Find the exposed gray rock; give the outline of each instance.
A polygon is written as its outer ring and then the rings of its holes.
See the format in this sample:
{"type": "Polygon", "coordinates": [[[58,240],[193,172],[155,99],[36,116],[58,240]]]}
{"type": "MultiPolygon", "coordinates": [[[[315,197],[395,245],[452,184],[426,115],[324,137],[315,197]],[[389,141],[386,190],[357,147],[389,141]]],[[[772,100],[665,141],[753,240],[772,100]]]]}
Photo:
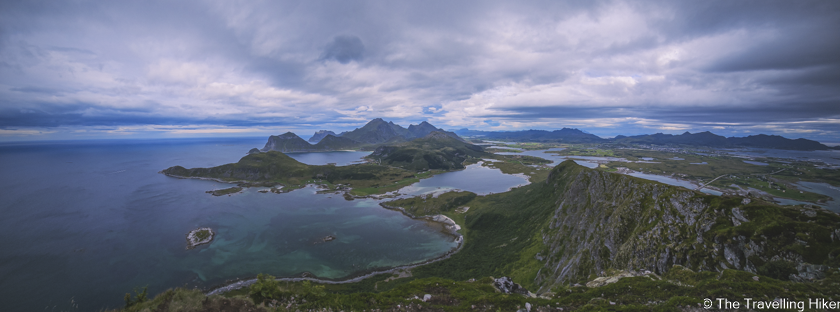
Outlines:
{"type": "Polygon", "coordinates": [[[522,287],[518,284],[513,282],[509,277],[501,277],[494,280],[494,287],[503,293],[510,294],[516,294],[529,295],[530,292],[526,289],[522,287]]]}
{"type": "Polygon", "coordinates": [[[792,274],[789,276],[790,280],[800,282],[811,282],[825,278],[825,273],[829,267],[822,265],[817,265],[805,263],[799,263],[797,267],[798,274],[792,274]]]}

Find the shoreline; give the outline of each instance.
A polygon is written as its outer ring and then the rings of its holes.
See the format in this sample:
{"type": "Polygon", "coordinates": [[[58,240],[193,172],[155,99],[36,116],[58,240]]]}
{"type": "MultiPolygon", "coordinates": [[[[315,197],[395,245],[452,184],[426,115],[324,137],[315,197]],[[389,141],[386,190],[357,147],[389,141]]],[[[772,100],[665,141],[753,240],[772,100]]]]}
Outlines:
{"type": "MultiPolygon", "coordinates": [[[[397,272],[401,270],[410,269],[440,261],[447,259],[461,250],[464,245],[464,236],[457,232],[461,228],[455,221],[444,215],[425,216],[417,217],[410,214],[400,207],[393,207],[380,203],[381,207],[391,210],[397,210],[401,211],[403,215],[413,219],[422,219],[428,222],[434,222],[440,224],[443,228],[443,233],[455,237],[456,246],[440,256],[415,263],[384,269],[373,269],[373,271],[365,271],[359,272],[361,275],[344,279],[323,279],[311,277],[284,277],[276,278],[277,281],[289,281],[293,282],[304,281],[326,284],[344,284],[357,282],[377,275],[397,272]]],[[[221,286],[213,287],[204,295],[216,295],[235,290],[252,285],[257,281],[256,277],[252,277],[244,280],[226,283],[221,286]]],[[[169,174],[160,172],[169,177],[184,179],[197,179],[231,184],[252,183],[248,181],[227,181],[216,178],[200,177],[188,177],[169,174]]],[[[192,248],[202,244],[210,243],[214,237],[211,233],[211,237],[208,242],[196,244],[192,248]]],[[[366,195],[360,198],[368,198],[376,200],[383,200],[366,195]]],[[[189,235],[201,229],[190,231],[187,238],[189,243],[189,235]]],[[[312,274],[304,271],[301,275],[312,274]]],[[[349,190],[344,190],[345,194],[349,194],[349,190]]],[[[317,184],[310,184],[317,187],[317,184]]]]}
{"type": "MultiPolygon", "coordinates": [[[[292,282],[307,281],[324,284],[341,284],[354,283],[381,274],[394,273],[401,270],[410,269],[440,261],[447,259],[461,250],[465,244],[464,236],[457,232],[461,229],[459,225],[450,218],[444,215],[425,216],[417,217],[406,212],[400,207],[393,207],[379,203],[381,207],[391,210],[398,210],[411,219],[421,220],[438,223],[445,229],[441,232],[455,237],[456,246],[440,256],[415,263],[384,269],[375,269],[366,273],[365,271],[359,272],[361,275],[344,279],[323,279],[312,277],[303,277],[310,272],[303,272],[301,277],[282,277],[276,278],[274,280],[292,282]]],[[[223,284],[222,286],[214,287],[205,293],[207,296],[220,294],[250,286],[257,281],[256,277],[252,277],[244,280],[223,284]]]]}
{"type": "Polygon", "coordinates": [[[200,228],[192,230],[186,235],[187,243],[187,250],[193,249],[201,245],[210,244],[214,240],[215,236],[215,232],[211,228],[207,227],[202,227],[204,228],[200,228]],[[209,237],[204,240],[200,240],[196,237],[196,233],[202,231],[209,231],[209,237]]]}
{"type": "MultiPolygon", "coordinates": [[[[393,273],[401,270],[410,269],[440,261],[447,259],[458,252],[463,248],[464,242],[463,236],[458,234],[455,241],[458,245],[442,255],[437,257],[416,263],[399,266],[381,270],[374,269],[374,270],[361,275],[345,279],[322,279],[310,277],[283,277],[275,278],[276,281],[296,282],[303,281],[307,281],[324,284],[345,284],[358,282],[371,277],[382,274],[393,273]]],[[[216,287],[204,294],[208,296],[213,295],[219,295],[231,291],[247,287],[255,283],[257,280],[255,277],[249,279],[243,280],[216,287]]],[[[304,272],[300,275],[312,274],[308,272],[304,272]]],[[[440,222],[443,225],[448,228],[447,224],[440,222]]]]}

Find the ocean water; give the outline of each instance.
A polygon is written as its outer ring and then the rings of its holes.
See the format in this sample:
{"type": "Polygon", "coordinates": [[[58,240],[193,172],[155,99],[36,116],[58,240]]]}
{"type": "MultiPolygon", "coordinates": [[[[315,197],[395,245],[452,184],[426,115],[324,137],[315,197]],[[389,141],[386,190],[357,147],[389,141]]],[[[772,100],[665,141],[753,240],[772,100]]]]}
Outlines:
{"type": "Polygon", "coordinates": [[[312,187],[283,194],[259,193],[256,187],[231,196],[214,197],[204,191],[231,186],[217,182],[167,177],[157,172],[170,166],[207,167],[238,161],[251,147],[261,145],[266,138],[226,139],[20,143],[0,144],[0,185],[4,191],[0,198],[0,303],[4,311],[95,311],[122,306],[123,295],[136,287],[148,286],[149,292],[155,294],[172,287],[183,286],[208,289],[238,278],[250,278],[261,272],[279,276],[294,276],[307,271],[321,278],[343,279],[377,268],[415,263],[442,255],[458,245],[453,238],[423,221],[410,219],[397,212],[381,208],[373,199],[346,201],[340,195],[316,193],[312,187]],[[218,234],[211,244],[186,251],[185,234],[198,227],[212,227],[218,234]],[[318,243],[325,235],[336,235],[336,241],[318,243]]]}

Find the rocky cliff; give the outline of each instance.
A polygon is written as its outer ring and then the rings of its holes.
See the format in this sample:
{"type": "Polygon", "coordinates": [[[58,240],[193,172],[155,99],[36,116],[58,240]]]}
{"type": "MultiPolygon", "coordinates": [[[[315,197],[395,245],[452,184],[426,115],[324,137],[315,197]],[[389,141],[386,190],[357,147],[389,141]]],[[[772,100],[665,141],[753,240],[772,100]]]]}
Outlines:
{"type": "Polygon", "coordinates": [[[546,187],[554,188],[555,204],[552,217],[541,230],[542,249],[534,256],[542,264],[532,283],[544,290],[556,285],[590,280],[611,270],[647,270],[665,274],[674,264],[700,271],[720,271],[728,268],[760,273],[764,275],[776,274],[783,279],[805,280],[819,278],[826,265],[838,267],[840,252],[840,216],[829,211],[798,207],[781,207],[765,202],[738,197],[717,197],[633,177],[589,169],[567,162],[556,167],[546,181],[546,187]],[[786,273],[777,273],[778,266],[796,268],[786,273]]]}

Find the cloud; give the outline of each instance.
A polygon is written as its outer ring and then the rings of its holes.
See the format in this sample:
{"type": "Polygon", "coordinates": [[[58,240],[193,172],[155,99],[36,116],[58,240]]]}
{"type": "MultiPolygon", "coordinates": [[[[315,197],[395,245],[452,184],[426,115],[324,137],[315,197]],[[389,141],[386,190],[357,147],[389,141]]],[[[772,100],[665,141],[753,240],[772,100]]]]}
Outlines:
{"type": "Polygon", "coordinates": [[[356,36],[346,35],[341,35],[335,37],[331,43],[327,45],[321,57],[324,60],[333,59],[343,64],[349,63],[351,61],[361,61],[364,55],[365,47],[360,38],[356,36]]]}
{"type": "Polygon", "coordinates": [[[726,134],[751,133],[799,134],[811,138],[837,138],[840,128],[834,120],[840,119],[840,46],[835,33],[840,27],[840,3],[833,1],[710,1],[691,2],[610,0],[579,2],[538,1],[524,2],[507,1],[337,2],[327,7],[314,2],[281,1],[236,3],[220,1],[147,1],[142,4],[116,2],[54,3],[7,1],[0,13],[0,129],[32,134],[70,127],[95,132],[110,128],[131,129],[132,133],[161,133],[155,129],[193,125],[209,129],[285,129],[332,126],[338,131],[351,129],[372,118],[381,117],[405,124],[428,120],[437,126],[486,129],[513,129],[578,127],[599,135],[712,130],[726,134]]]}

